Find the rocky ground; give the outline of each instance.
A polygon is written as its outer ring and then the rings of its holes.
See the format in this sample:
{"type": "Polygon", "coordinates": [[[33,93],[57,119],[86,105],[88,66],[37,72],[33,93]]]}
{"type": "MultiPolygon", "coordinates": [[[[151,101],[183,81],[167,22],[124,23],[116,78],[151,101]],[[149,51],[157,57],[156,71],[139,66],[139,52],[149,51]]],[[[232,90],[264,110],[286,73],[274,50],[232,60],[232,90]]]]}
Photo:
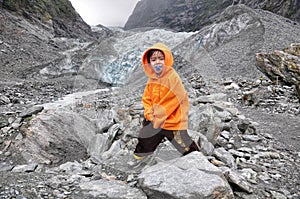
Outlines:
{"type": "MultiPolygon", "coordinates": [[[[281,90],[280,95],[273,93],[258,97],[259,99],[255,105],[242,103],[242,89],[250,90],[258,86],[264,90],[271,86],[268,82],[261,84],[248,80],[238,81],[223,81],[223,92],[239,111],[241,116],[238,121],[244,121],[244,125],[254,125],[255,132],[249,132],[239,135],[232,131],[222,131],[216,142],[215,148],[226,154],[223,149],[230,152],[234,158],[233,160],[223,159],[216,154],[207,157],[212,163],[222,168],[223,163],[230,160],[235,163],[225,163],[225,165],[232,164],[236,165],[247,181],[237,186],[232,183],[232,187],[237,198],[263,197],[268,198],[297,198],[299,194],[299,148],[298,144],[300,138],[298,133],[299,125],[299,108],[296,96],[290,91],[294,88],[277,86],[277,89],[281,90]],[[235,89],[234,84],[241,85],[241,89],[235,89]]],[[[119,187],[119,183],[127,185],[126,190],[133,189],[146,198],[145,193],[140,193],[136,188],[138,180],[136,175],[127,170],[123,171],[118,167],[112,166],[110,161],[100,163],[90,158],[84,148],[80,149],[77,143],[69,142],[70,146],[65,146],[66,149],[77,148],[76,153],[67,152],[68,158],[64,157],[64,150],[53,149],[57,156],[62,157],[63,161],[45,167],[35,163],[30,164],[18,155],[19,151],[13,145],[26,136],[22,130],[27,120],[17,119],[29,109],[26,105],[28,101],[34,104],[42,104],[60,98],[61,92],[56,93],[60,95],[56,97],[51,84],[46,86],[43,93],[34,95],[34,99],[26,96],[21,96],[15,99],[11,93],[25,93],[24,90],[19,90],[14,86],[3,89],[1,110],[6,110],[1,117],[1,174],[2,182],[0,186],[0,198],[86,198],[88,194],[82,191],[82,182],[91,181],[96,183],[112,182],[110,188],[119,187]],[[47,97],[53,95],[53,99],[47,97]]],[[[125,99],[110,95],[116,93],[111,91],[99,94],[98,98],[102,99],[102,106],[107,108],[123,104],[124,108],[118,110],[133,110],[130,114],[135,118],[134,114],[139,114],[140,106],[131,100],[139,100],[139,91],[132,91],[136,94],[125,99]]],[[[204,104],[216,100],[204,98],[192,98],[193,104],[204,104]]],[[[199,90],[209,96],[210,92],[217,90],[207,86],[202,86],[199,90]]],[[[32,90],[26,86],[27,93],[33,92],[37,87],[32,90]]],[[[126,150],[132,150],[133,146],[128,145],[126,150]]],[[[164,156],[164,152],[160,152],[159,158],[164,156]]],[[[73,91],[65,89],[66,93],[73,91]]],[[[127,127],[132,129],[132,124],[127,127]]]]}

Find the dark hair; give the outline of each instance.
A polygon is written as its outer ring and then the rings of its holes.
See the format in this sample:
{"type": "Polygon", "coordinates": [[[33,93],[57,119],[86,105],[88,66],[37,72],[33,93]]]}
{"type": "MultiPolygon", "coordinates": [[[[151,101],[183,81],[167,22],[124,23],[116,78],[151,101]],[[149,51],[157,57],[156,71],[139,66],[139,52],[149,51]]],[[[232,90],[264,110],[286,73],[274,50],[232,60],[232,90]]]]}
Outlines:
{"type": "Polygon", "coordinates": [[[158,51],[162,53],[163,54],[164,54],[163,51],[162,51],[158,49],[152,49],[148,51],[147,56],[147,60],[149,64],[150,62],[150,58],[154,53],[154,52],[158,51]]]}

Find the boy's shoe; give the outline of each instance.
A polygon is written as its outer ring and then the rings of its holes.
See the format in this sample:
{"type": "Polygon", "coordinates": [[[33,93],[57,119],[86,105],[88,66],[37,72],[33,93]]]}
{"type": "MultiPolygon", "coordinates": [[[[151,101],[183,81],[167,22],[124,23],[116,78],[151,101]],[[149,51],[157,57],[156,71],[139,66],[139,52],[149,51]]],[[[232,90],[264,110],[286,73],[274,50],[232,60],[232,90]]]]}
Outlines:
{"type": "Polygon", "coordinates": [[[135,170],[138,171],[139,171],[147,165],[149,164],[152,165],[154,164],[152,163],[154,158],[152,155],[149,155],[144,157],[139,160],[133,157],[132,156],[132,160],[128,161],[127,163],[130,167],[130,168],[135,170]]]}

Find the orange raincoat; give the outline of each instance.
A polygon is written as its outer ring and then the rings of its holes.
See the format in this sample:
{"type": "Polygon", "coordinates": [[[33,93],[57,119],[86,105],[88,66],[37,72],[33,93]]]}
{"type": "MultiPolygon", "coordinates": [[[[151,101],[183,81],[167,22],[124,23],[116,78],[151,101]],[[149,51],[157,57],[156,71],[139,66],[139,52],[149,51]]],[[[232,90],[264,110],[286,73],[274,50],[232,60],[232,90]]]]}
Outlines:
{"type": "Polygon", "coordinates": [[[173,62],[173,57],[171,52],[169,48],[165,45],[161,43],[157,43],[143,53],[142,60],[144,71],[149,78],[145,88],[144,93],[142,97],[142,101],[144,108],[144,115],[146,119],[152,122],[154,128],[160,128],[168,130],[186,130],[188,127],[188,96],[183,86],[180,78],[176,71],[172,68],[173,62]],[[152,49],[158,49],[163,52],[165,57],[163,70],[159,77],[157,77],[154,71],[151,67],[147,60],[147,53],[152,49]]]}

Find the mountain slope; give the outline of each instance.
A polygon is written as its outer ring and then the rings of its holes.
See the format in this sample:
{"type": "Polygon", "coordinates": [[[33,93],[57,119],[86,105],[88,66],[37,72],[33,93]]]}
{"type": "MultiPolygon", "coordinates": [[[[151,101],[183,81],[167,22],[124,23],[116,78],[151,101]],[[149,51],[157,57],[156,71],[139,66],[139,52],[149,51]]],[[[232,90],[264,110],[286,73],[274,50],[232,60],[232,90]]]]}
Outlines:
{"type": "Polygon", "coordinates": [[[106,28],[103,28],[97,32],[92,32],[91,28],[85,23],[74,9],[68,0],[55,0],[51,1],[45,0],[34,1],[30,0],[18,0],[14,1],[8,0],[0,1],[0,81],[7,82],[15,78],[19,80],[29,80],[35,78],[36,81],[42,75],[44,75],[42,79],[56,77],[74,73],[79,66],[86,55],[83,51],[79,56],[77,52],[91,43],[97,40],[101,40],[111,35],[111,31],[106,28]],[[52,66],[53,70],[49,71],[42,70],[48,66],[52,66]],[[68,71],[64,71],[67,67],[68,71]]]}
{"type": "Polygon", "coordinates": [[[286,22],[285,18],[267,11],[252,9],[244,5],[235,5],[227,8],[220,15],[213,24],[206,26],[196,33],[188,40],[178,45],[176,49],[177,54],[181,56],[186,60],[191,62],[195,69],[201,72],[204,77],[217,79],[224,78],[258,78],[262,75],[255,66],[255,54],[261,52],[272,51],[277,49],[281,49],[300,40],[300,27],[286,22]]]}
{"type": "MultiPolygon", "coordinates": [[[[206,25],[210,24],[215,21],[222,11],[229,6],[235,4],[235,1],[230,0],[212,0],[208,1],[198,0],[196,1],[184,0],[164,1],[163,3],[159,1],[141,0],[136,6],[132,14],[125,25],[125,29],[131,29],[141,27],[153,27],[170,28],[177,31],[195,31],[200,29],[206,25]]],[[[250,1],[236,1],[238,3],[242,3],[252,8],[260,8],[283,16],[299,22],[300,20],[300,2],[296,0],[292,0],[284,1],[280,0],[262,1],[252,0],[250,1]]]]}
{"type": "Polygon", "coordinates": [[[36,1],[30,0],[3,0],[3,1],[1,6],[5,9],[13,12],[17,15],[22,16],[28,20],[32,23],[41,25],[42,27],[52,29],[57,37],[72,37],[70,38],[84,37],[82,38],[92,37],[92,32],[90,27],[84,22],[80,16],[75,10],[69,0],[55,0],[51,1],[45,0],[40,0],[36,1]]]}

